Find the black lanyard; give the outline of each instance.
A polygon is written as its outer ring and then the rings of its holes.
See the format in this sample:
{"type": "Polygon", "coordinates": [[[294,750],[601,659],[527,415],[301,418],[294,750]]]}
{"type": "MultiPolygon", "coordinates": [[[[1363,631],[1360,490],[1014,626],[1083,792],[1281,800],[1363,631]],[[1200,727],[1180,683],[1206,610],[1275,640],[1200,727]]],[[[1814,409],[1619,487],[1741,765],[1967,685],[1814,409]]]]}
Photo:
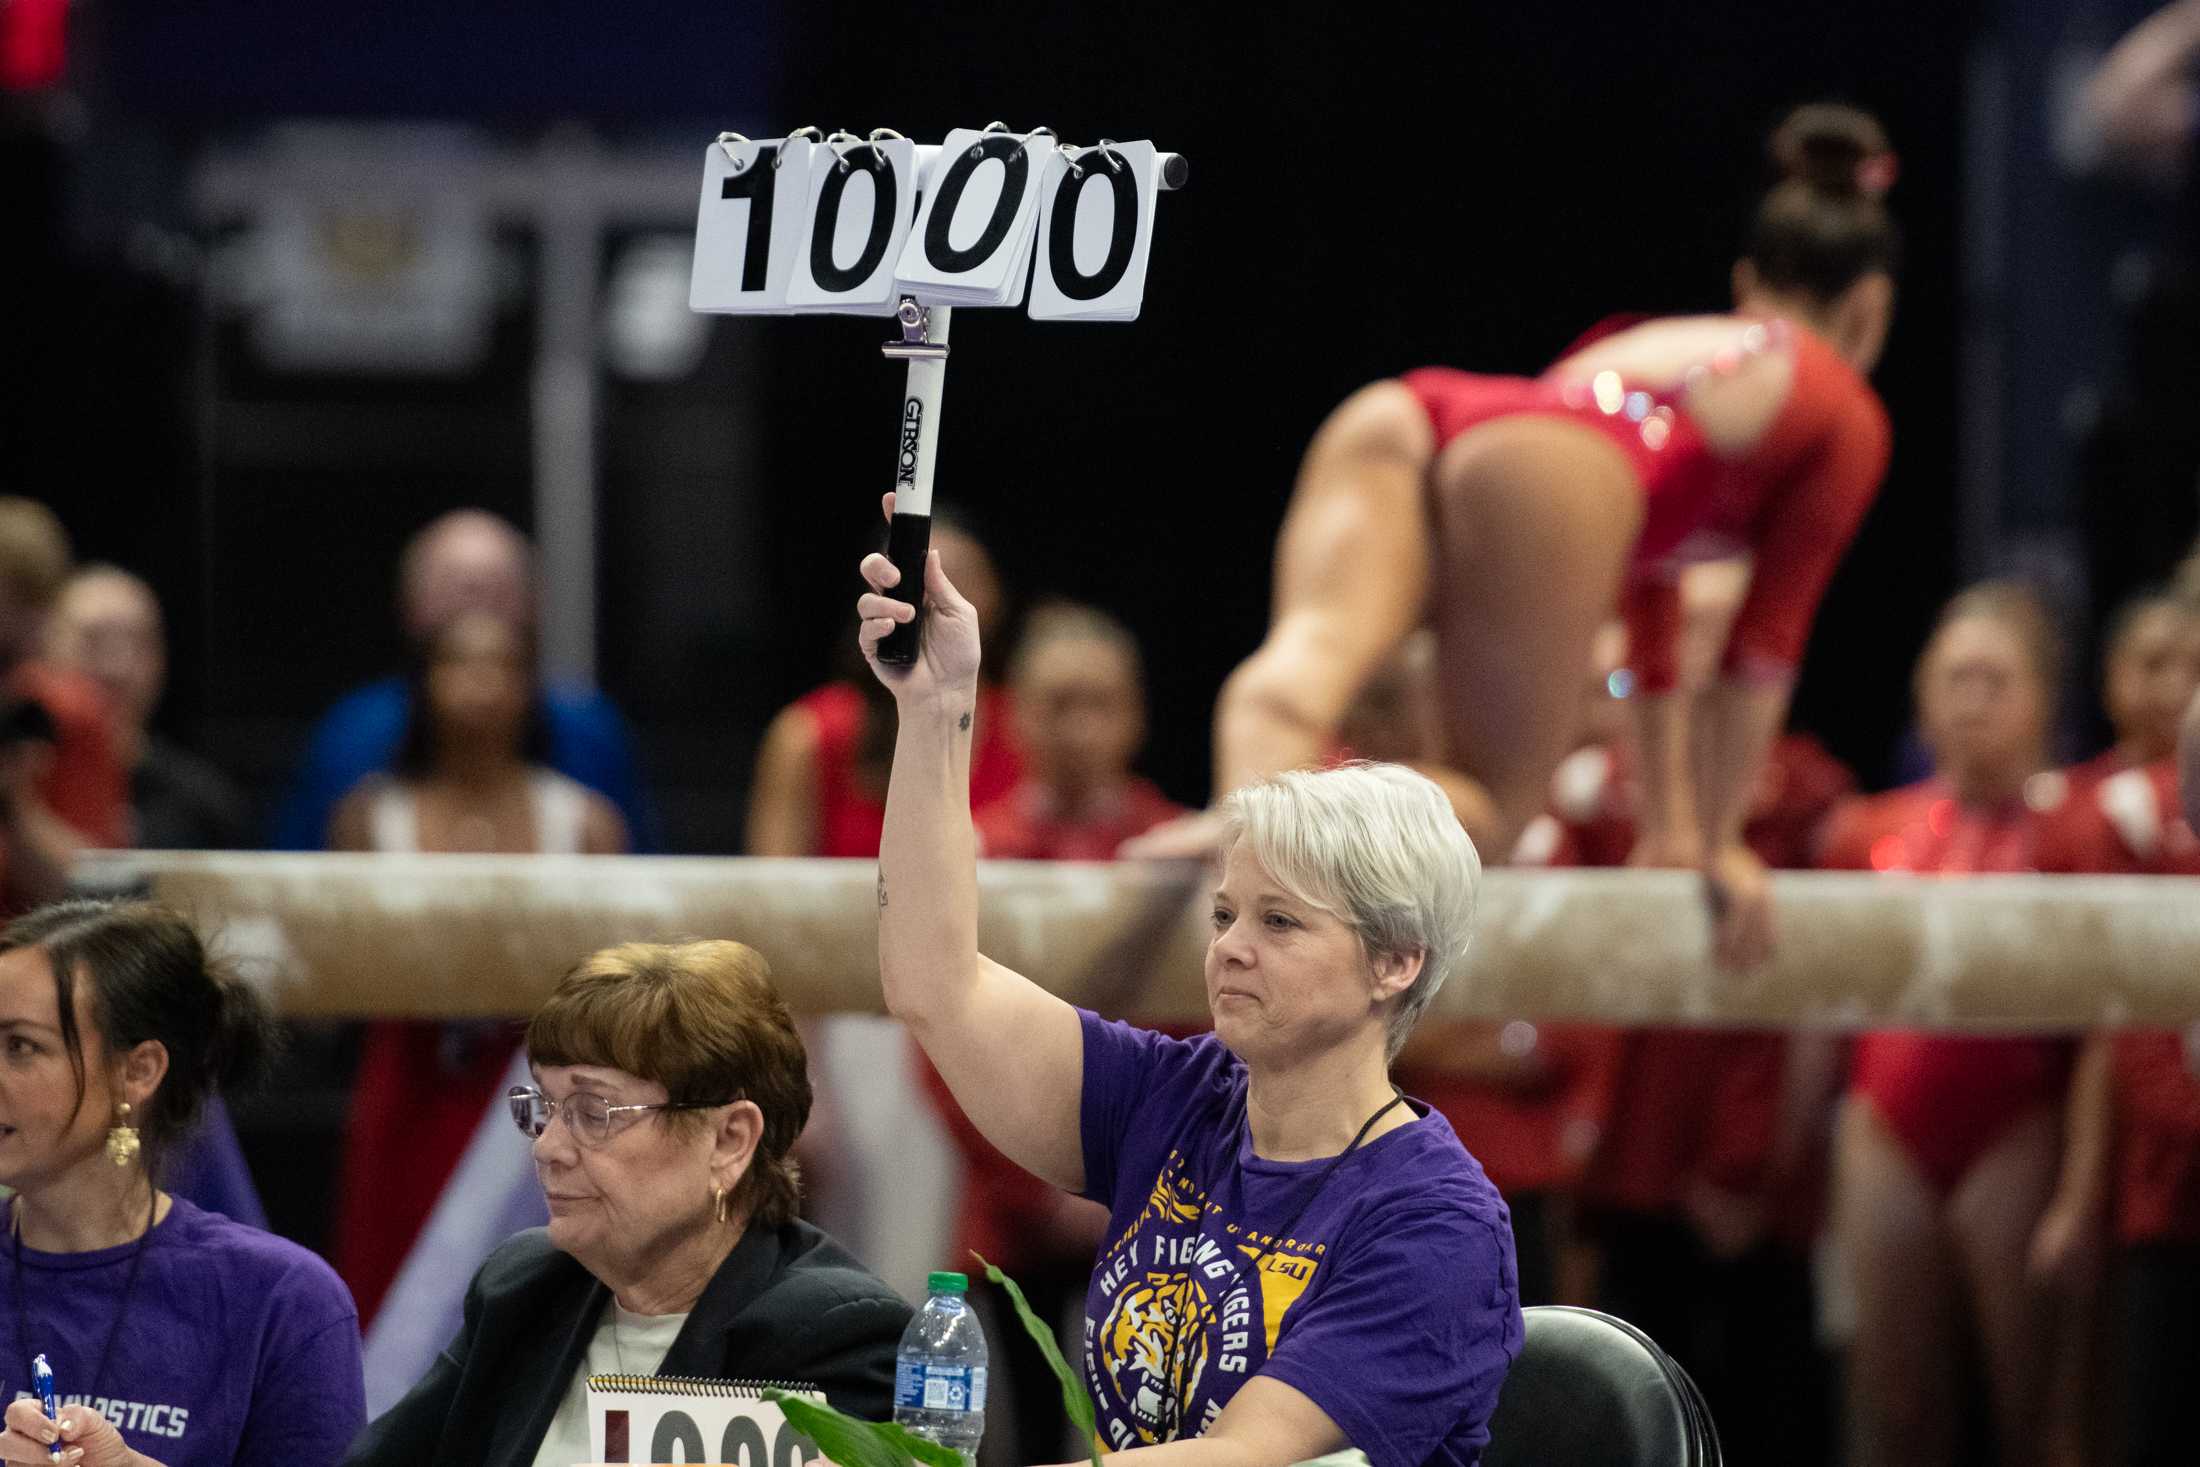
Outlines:
{"type": "MultiPolygon", "coordinates": [[[[130,1303],[141,1262],[150,1238],[158,1208],[157,1190],[149,1208],[147,1225],[133,1250],[116,1313],[92,1376],[82,1384],[80,1393],[89,1400],[93,1384],[104,1379],[130,1303]]],[[[12,1266],[13,1298],[17,1316],[18,1347],[27,1370],[26,1383],[31,1382],[35,1374],[27,1333],[27,1311],[23,1282],[22,1249],[19,1218],[13,1210],[21,1204],[19,1198],[11,1206],[12,1266]]]]}
{"type": "MultiPolygon", "coordinates": [[[[1286,1224],[1271,1233],[1271,1244],[1252,1253],[1252,1270],[1257,1277],[1263,1260],[1276,1243],[1294,1236],[1300,1222],[1337,1170],[1363,1143],[1375,1124],[1396,1107],[1408,1102],[1403,1093],[1394,1090],[1393,1097],[1365,1120],[1344,1150],[1329,1161],[1286,1224]]],[[[1168,1381],[1170,1390],[1168,1401],[1169,1417],[1164,1441],[1177,1440],[1187,1402],[1180,1397],[1184,1356],[1190,1337],[1191,1311],[1187,1306],[1184,1318],[1171,1345],[1168,1381]]]]}

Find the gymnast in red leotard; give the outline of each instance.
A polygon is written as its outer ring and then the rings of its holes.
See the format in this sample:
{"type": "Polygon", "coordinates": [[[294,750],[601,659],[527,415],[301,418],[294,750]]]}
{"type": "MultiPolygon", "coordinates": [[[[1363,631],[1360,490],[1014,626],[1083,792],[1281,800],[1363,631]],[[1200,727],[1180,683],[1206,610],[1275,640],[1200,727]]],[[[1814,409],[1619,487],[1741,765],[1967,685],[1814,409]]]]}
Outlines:
{"type": "MultiPolygon", "coordinates": [[[[1412,630],[1427,623],[1438,631],[1447,761],[1479,783],[1486,802],[1468,826],[1484,849],[1504,853],[1543,806],[1550,772],[1573,744],[1578,678],[1597,627],[1624,598],[1637,661],[1645,801],[1641,861],[1703,867],[1720,921],[1719,954],[1730,963],[1758,961],[1771,941],[1766,877],[1739,835],[1759,766],[1783,722],[1792,677],[1821,591],[1877,490],[1889,450],[1886,413],[1861,374],[1877,361],[1891,319],[1896,232],[1880,198],[1893,165],[1879,124],[1848,107],[1799,108],[1772,138],[1786,176],[1760,204],[1745,256],[1735,265],[1733,315],[1650,319],[1593,334],[1539,377],[1524,380],[1429,368],[1361,389],[1332,414],[1309,447],[1278,542],[1274,612],[1264,644],[1225,683],[1216,714],[1216,794],[1270,771],[1319,762],[1362,685],[1412,630]],[[1727,646],[1722,679],[1699,700],[1671,696],[1679,566],[1691,560],[1745,556],[1753,561],[1751,588],[1727,646]],[[1706,777],[1691,776],[1686,708],[1705,709],[1706,777]]],[[[1194,815],[1127,845],[1127,855],[1196,855],[1212,840],[1211,816],[1194,815]]]]}
{"type": "MultiPolygon", "coordinates": [[[[1856,1041],[1849,1091],[1836,1133],[1832,1225],[1855,1290],[1856,1326],[1848,1357],[1852,1450],[1860,1462],[1952,1464],[1964,1414],[1966,1340],[1976,1338],[2000,1464],[2059,1461],[2050,1446],[2077,1431],[2079,1414],[2060,1392],[2084,1373],[2063,1365],[2075,1347],[2057,1297],[2031,1267],[2058,1183],[2065,1101],[2075,1046],[2070,1039],[1910,1032],[1867,1033],[1856,1041]]],[[[1820,854],[1824,866],[1938,877],[1978,872],[2069,871],[2092,864],[2091,844],[2070,816],[2068,778],[2049,769],[2048,748],[2060,655],[2053,624],[2036,596],[2012,583],[1983,583],[1951,601],[1918,664],[1918,717],[1937,769],[1924,783],[1839,806],[1820,854]]]]}

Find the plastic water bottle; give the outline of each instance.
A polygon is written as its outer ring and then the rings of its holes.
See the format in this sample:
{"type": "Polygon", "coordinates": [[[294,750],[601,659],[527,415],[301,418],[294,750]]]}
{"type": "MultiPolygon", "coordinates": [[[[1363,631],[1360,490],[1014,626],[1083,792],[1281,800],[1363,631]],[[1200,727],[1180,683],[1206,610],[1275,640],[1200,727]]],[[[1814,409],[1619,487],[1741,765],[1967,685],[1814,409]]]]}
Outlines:
{"type": "Polygon", "coordinates": [[[987,1378],[987,1344],[980,1324],[966,1297],[968,1282],[964,1274],[944,1271],[928,1275],[928,1299],[905,1330],[897,1355],[894,1421],[914,1433],[956,1451],[972,1462],[983,1433],[987,1378]]]}

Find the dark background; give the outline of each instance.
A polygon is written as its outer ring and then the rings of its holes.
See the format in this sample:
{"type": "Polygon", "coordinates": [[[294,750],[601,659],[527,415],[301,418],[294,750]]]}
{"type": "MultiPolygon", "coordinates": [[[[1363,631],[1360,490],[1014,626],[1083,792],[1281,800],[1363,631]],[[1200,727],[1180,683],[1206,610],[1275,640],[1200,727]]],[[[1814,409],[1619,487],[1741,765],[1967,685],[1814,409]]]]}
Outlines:
{"type": "MultiPolygon", "coordinates": [[[[310,718],[339,691],[395,661],[388,595],[396,546],[431,513],[468,502],[528,519],[526,237],[508,241],[523,276],[484,367],[456,382],[270,378],[206,301],[203,253],[216,244],[183,197],[190,161],[283,115],[457,120],[513,140],[577,119],[608,139],[668,139],[695,148],[726,125],[767,136],[807,122],[936,138],[953,125],[1052,125],[1064,138],[1147,137],[1192,159],[1191,188],[1162,200],[1143,317],[1135,325],[1038,325],[1011,311],[959,316],[940,456],[939,501],[976,519],[1017,589],[1090,599],[1128,618],[1148,651],[1155,717],[1149,767],[1178,798],[1203,796],[1212,693],[1264,625],[1270,548],[1299,452],[1326,410],[1358,384],[1427,362],[1531,372],[1606,313],[1720,308],[1743,218],[1766,177],[1762,138],[1791,103],[1833,97],[1874,109],[1896,139],[1908,257],[1896,330],[1878,380],[1897,426],[1891,479],[1824,605],[1797,701],[1797,720],[1876,781],[1905,722],[1908,662],[1957,573],[1958,260],[1966,55],[1982,18],[1968,5],[1773,6],[1729,0],[1551,7],[1106,6],[590,5],[508,6],[80,5],[72,38],[73,112],[13,115],[4,158],[8,362],[0,376],[0,486],[56,504],[86,554],[141,568],[168,600],[179,648],[167,719],[271,799],[310,718]],[[312,408],[278,435],[237,403],[312,408]]],[[[752,742],[772,709],[824,678],[851,634],[852,565],[886,483],[901,370],[877,357],[878,322],[811,319],[718,322],[704,366],[686,383],[608,386],[603,437],[601,678],[639,724],[676,849],[732,849],[752,742]],[[749,495],[752,534],[695,557],[729,495],[749,495]],[[669,596],[693,609],[695,632],[657,638],[636,607],[669,596]]]]}

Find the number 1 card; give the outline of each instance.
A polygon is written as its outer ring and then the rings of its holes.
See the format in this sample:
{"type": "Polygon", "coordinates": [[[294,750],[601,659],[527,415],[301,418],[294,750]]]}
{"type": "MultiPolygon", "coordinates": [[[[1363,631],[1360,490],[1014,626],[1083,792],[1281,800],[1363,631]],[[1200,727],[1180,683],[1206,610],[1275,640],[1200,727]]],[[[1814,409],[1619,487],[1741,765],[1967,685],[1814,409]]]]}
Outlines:
{"type": "Polygon", "coordinates": [[[797,248],[807,232],[809,198],[814,154],[831,152],[805,138],[715,142],[708,147],[699,208],[690,297],[690,309],[705,312],[762,314],[789,311],[787,296],[797,248]]]}

